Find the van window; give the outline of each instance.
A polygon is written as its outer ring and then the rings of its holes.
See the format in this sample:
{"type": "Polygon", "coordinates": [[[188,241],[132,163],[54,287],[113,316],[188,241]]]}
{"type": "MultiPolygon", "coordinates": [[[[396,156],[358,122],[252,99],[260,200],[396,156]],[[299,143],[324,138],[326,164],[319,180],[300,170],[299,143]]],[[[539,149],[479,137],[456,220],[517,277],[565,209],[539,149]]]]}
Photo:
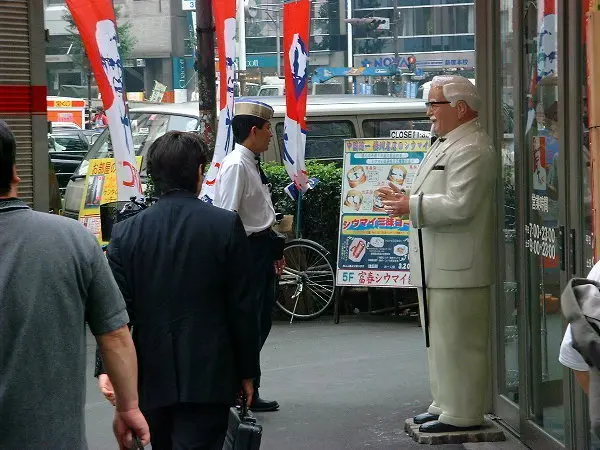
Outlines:
{"type": "Polygon", "coordinates": [[[258,95],[261,96],[276,96],[280,95],[280,89],[276,87],[272,88],[260,88],[258,95]]]}
{"type": "MultiPolygon", "coordinates": [[[[307,136],[305,156],[306,159],[341,159],[343,155],[344,143],[344,139],[355,138],[356,134],[354,127],[351,121],[343,121],[312,121],[307,122],[308,133],[307,136]]],[[[276,132],[280,149],[283,149],[283,123],[276,124],[276,132]]]]}
{"type": "Polygon", "coordinates": [[[405,118],[392,118],[390,119],[373,119],[363,120],[362,124],[363,134],[365,138],[389,138],[391,130],[415,130],[430,131],[431,127],[431,122],[426,118],[409,119],[405,118]]]}

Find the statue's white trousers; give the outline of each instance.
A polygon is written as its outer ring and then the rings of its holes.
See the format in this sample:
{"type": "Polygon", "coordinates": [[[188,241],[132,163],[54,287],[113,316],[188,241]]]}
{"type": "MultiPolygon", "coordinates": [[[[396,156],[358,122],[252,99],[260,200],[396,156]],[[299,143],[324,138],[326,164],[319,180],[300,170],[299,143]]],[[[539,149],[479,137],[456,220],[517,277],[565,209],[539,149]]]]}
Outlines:
{"type": "MultiPolygon", "coordinates": [[[[490,364],[488,349],[488,343],[490,332],[490,300],[491,290],[489,286],[481,288],[449,289],[428,289],[428,303],[430,346],[428,353],[430,387],[433,401],[428,409],[429,413],[439,415],[439,420],[443,423],[461,427],[476,426],[483,423],[486,403],[490,364]]],[[[423,293],[421,287],[418,290],[421,320],[424,329],[423,293]]]]}

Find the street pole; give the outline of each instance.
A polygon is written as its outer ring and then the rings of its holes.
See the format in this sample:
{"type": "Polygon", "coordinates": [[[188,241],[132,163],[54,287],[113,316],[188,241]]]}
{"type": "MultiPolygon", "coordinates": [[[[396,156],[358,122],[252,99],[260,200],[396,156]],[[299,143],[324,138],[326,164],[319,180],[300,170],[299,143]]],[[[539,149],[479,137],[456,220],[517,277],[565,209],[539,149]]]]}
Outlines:
{"type": "Polygon", "coordinates": [[[88,123],[83,125],[85,129],[92,129],[93,127],[91,122],[92,118],[92,106],[91,104],[92,90],[91,86],[92,72],[90,59],[88,58],[86,53],[84,52],[85,57],[87,61],[87,77],[88,99],[88,123]]]}
{"type": "Polygon", "coordinates": [[[393,29],[394,37],[393,35],[394,45],[394,60],[395,74],[389,79],[392,81],[390,85],[390,94],[393,96],[395,93],[395,80],[396,82],[398,77],[399,59],[399,42],[398,38],[399,32],[399,24],[398,11],[397,6],[398,0],[394,0],[393,11],[393,15],[394,25],[393,29]]]}
{"type": "Polygon", "coordinates": [[[277,63],[277,75],[281,77],[281,61],[280,36],[281,30],[280,32],[281,25],[280,27],[281,22],[280,15],[280,10],[276,10],[276,36],[277,34],[276,41],[277,63]]]}
{"type": "MultiPolygon", "coordinates": [[[[352,68],[353,66],[353,30],[352,25],[349,21],[347,24],[347,67],[352,68]]],[[[352,19],[352,0],[346,0],[346,7],[347,19],[350,20],[352,19]]],[[[352,94],[356,94],[354,87],[354,77],[351,76],[347,78],[349,90],[352,94]]]]}
{"type": "Polygon", "coordinates": [[[245,2],[244,0],[238,0],[238,39],[239,43],[238,68],[238,80],[240,84],[240,96],[245,95],[246,87],[246,72],[247,68],[246,45],[246,29],[245,2]]]}
{"type": "Polygon", "coordinates": [[[196,63],[198,84],[199,104],[199,116],[200,132],[202,137],[211,149],[214,149],[216,137],[216,84],[215,61],[215,30],[213,22],[212,5],[210,0],[197,0],[196,5],[197,35],[197,42],[196,63]]]}

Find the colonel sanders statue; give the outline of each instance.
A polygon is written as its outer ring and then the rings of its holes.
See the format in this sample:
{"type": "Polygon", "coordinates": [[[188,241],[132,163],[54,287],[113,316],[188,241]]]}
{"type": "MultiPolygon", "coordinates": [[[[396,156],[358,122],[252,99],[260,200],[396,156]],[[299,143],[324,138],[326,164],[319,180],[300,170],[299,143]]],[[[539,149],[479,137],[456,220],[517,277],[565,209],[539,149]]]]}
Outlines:
{"type": "Polygon", "coordinates": [[[490,295],[494,277],[493,244],[493,223],[494,187],[497,172],[496,156],[490,139],[478,121],[479,98],[474,86],[468,79],[458,76],[440,76],[433,79],[427,105],[427,112],[438,139],[429,150],[416,175],[409,193],[392,184],[379,190],[387,213],[392,216],[410,215],[410,256],[411,284],[418,287],[421,319],[424,326],[423,283],[421,273],[421,258],[423,258],[427,295],[430,345],[428,351],[430,386],[433,401],[426,412],[415,416],[414,420],[422,433],[438,433],[463,430],[480,426],[484,420],[489,368],[488,341],[490,330],[490,295]],[[418,228],[422,230],[423,252],[419,249],[418,228]]]}

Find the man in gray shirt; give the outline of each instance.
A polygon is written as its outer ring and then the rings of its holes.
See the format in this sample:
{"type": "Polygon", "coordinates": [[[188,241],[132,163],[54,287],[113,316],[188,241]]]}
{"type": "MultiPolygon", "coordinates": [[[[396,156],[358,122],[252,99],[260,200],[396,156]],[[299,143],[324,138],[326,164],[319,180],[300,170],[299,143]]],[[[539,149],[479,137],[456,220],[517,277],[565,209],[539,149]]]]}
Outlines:
{"type": "Polygon", "coordinates": [[[150,437],[147,424],[138,407],[137,382],[137,362],[134,347],[127,327],[128,317],[123,299],[101,250],[94,237],[77,222],[62,217],[33,211],[17,197],[16,147],[15,138],[5,122],[0,121],[0,449],[23,449],[86,449],[84,414],[85,398],[85,325],[86,321],[96,338],[116,392],[116,409],[113,428],[120,448],[132,447],[132,431],[147,445],[150,437]]]}

